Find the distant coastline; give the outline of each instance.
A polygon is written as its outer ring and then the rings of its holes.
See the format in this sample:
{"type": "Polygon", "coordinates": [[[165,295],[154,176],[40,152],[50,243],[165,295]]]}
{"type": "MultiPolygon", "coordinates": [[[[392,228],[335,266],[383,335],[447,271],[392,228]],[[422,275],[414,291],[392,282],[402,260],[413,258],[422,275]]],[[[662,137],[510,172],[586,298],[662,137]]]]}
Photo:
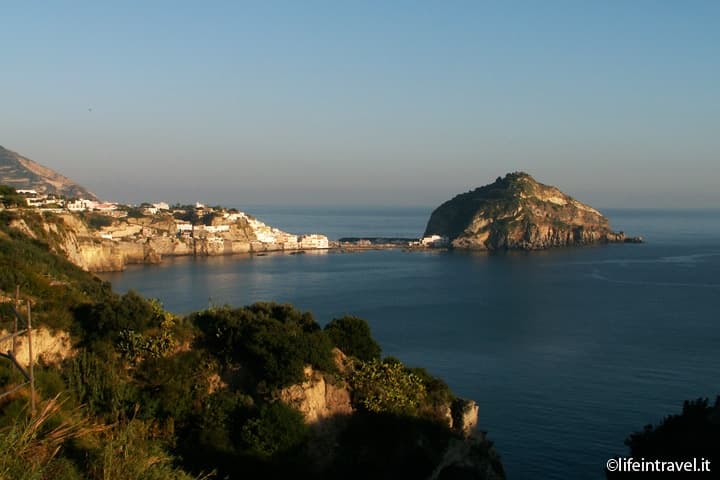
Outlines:
{"type": "MultiPolygon", "coordinates": [[[[54,251],[61,252],[71,261],[85,270],[98,273],[120,271],[132,264],[158,264],[168,258],[183,256],[199,257],[242,254],[263,255],[270,253],[302,254],[307,252],[324,251],[339,253],[370,250],[400,249],[409,251],[444,250],[453,248],[448,238],[441,235],[429,235],[425,237],[366,235],[343,236],[331,241],[324,233],[293,234],[262,222],[253,215],[234,208],[211,207],[198,203],[194,205],[171,205],[161,202],[136,206],[82,199],[69,200],[26,189],[15,196],[16,205],[3,205],[4,214],[13,216],[11,226],[32,236],[46,241],[54,251]]],[[[427,208],[412,208],[413,219],[404,228],[408,231],[419,229],[427,208]]],[[[348,218],[339,208],[335,221],[347,225],[348,218]]],[[[291,219],[297,222],[307,221],[309,217],[291,212],[291,219]]],[[[352,225],[353,232],[362,233],[363,221],[356,218],[357,225],[352,225]]],[[[394,213],[400,222],[406,209],[397,209],[394,213]]],[[[640,239],[622,237],[625,242],[636,242],[640,239]]],[[[371,212],[365,221],[370,222],[377,212],[371,212]]],[[[378,225],[367,225],[367,230],[376,231],[378,225]]]]}

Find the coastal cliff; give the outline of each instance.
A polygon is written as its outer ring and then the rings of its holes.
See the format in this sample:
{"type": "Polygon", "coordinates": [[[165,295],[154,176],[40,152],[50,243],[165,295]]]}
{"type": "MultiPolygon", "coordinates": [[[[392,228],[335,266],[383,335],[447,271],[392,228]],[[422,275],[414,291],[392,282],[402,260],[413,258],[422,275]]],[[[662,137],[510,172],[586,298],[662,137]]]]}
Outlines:
{"type": "Polygon", "coordinates": [[[278,251],[292,251],[317,249],[322,250],[328,247],[328,238],[318,234],[298,236],[273,228],[250,216],[240,212],[209,212],[203,216],[193,212],[195,222],[176,218],[171,212],[160,212],[146,215],[117,217],[95,213],[80,213],[61,210],[54,212],[47,211],[42,213],[32,209],[17,209],[7,212],[13,217],[9,223],[10,227],[38,240],[46,242],[52,251],[63,255],[76,265],[87,271],[94,272],[122,271],[128,264],[158,264],[163,258],[177,256],[209,256],[278,251]]]}
{"type": "Polygon", "coordinates": [[[615,232],[611,230],[608,219],[595,209],[570,197],[555,187],[540,183],[527,173],[516,172],[497,178],[495,182],[457,196],[441,205],[433,211],[427,225],[424,236],[429,237],[435,235],[446,238],[452,247],[459,249],[492,250],[535,250],[563,246],[574,246],[601,243],[635,241],[640,239],[627,239],[623,232],[615,232]]]}

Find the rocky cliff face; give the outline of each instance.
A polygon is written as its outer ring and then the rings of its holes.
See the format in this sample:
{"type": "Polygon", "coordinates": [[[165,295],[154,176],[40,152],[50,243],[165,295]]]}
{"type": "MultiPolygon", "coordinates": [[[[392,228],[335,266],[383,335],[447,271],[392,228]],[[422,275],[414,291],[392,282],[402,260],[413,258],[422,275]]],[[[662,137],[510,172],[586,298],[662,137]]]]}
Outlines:
{"type": "MultiPolygon", "coordinates": [[[[329,381],[323,372],[315,371],[311,366],[306,366],[304,370],[305,381],[285,388],[278,392],[278,399],[295,408],[303,414],[308,424],[314,425],[324,420],[351,415],[354,411],[351,400],[351,392],[349,384],[344,380],[329,381]]],[[[465,438],[473,436],[478,422],[479,407],[475,401],[457,397],[446,405],[440,406],[439,410],[443,412],[437,419],[446,423],[448,427],[465,438]]],[[[343,375],[347,375],[354,367],[354,360],[335,347],[333,351],[335,364],[339,372],[343,375]]]]}
{"type": "Polygon", "coordinates": [[[96,229],[89,226],[82,214],[68,212],[43,214],[32,209],[20,209],[13,212],[14,218],[9,225],[33,238],[45,241],[55,253],[61,254],[86,271],[95,272],[122,271],[129,264],[159,264],[165,256],[208,256],[260,252],[308,249],[318,248],[298,242],[297,236],[269,227],[261,222],[244,216],[233,220],[220,219],[211,225],[197,225],[192,232],[187,231],[180,233],[178,225],[189,223],[174,219],[169,213],[137,218],[107,218],[111,225],[96,229]]]}
{"type": "MultiPolygon", "coordinates": [[[[52,332],[43,326],[38,328],[33,328],[32,335],[32,350],[34,362],[42,361],[46,364],[53,364],[75,355],[69,333],[62,331],[52,332]]],[[[27,367],[30,364],[29,345],[27,334],[18,336],[13,344],[12,339],[6,338],[11,332],[7,330],[0,330],[0,338],[4,338],[0,343],[0,349],[3,353],[11,351],[20,364],[27,367]]],[[[24,329],[22,325],[18,328],[24,329]]]]}
{"type": "Polygon", "coordinates": [[[625,234],[611,231],[608,219],[595,209],[572,198],[555,187],[542,184],[526,173],[515,172],[498,179],[493,183],[459,195],[441,205],[433,212],[426,227],[425,236],[438,235],[447,237],[453,247],[461,249],[496,250],[512,249],[533,250],[553,247],[625,241],[625,234]]]}
{"type": "MultiPolygon", "coordinates": [[[[338,447],[346,426],[356,412],[353,407],[351,386],[347,382],[334,375],[327,375],[306,365],[304,372],[305,378],[303,382],[287,387],[277,392],[277,399],[300,411],[315,433],[309,446],[315,467],[319,473],[333,463],[335,457],[339,454],[338,447]]],[[[478,406],[475,401],[457,398],[443,406],[439,410],[446,411],[448,415],[441,415],[431,420],[435,422],[440,421],[455,433],[443,450],[437,452],[437,463],[430,478],[436,479],[459,478],[474,478],[488,480],[500,480],[504,478],[503,468],[490,442],[485,437],[484,433],[476,430],[478,419],[478,406]]],[[[353,367],[353,359],[346,357],[340,350],[334,349],[335,361],[341,376],[347,374],[353,367]]],[[[431,441],[418,430],[417,441],[419,445],[431,441]]]]}
{"type": "Polygon", "coordinates": [[[350,415],[353,411],[350,399],[350,393],[346,384],[342,383],[335,384],[328,382],[322,373],[315,371],[308,365],[305,369],[305,381],[299,384],[293,385],[284,389],[279,392],[279,399],[292,406],[301,412],[309,424],[315,424],[320,421],[337,416],[350,415]]]}

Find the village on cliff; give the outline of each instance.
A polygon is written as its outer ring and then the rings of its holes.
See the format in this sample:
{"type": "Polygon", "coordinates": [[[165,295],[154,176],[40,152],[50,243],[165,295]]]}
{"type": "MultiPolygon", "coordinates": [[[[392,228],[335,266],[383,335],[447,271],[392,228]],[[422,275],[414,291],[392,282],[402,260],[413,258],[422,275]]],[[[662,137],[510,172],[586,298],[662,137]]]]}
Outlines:
{"type": "Polygon", "coordinates": [[[192,205],[170,205],[165,202],[143,203],[138,206],[80,198],[67,198],[30,189],[19,189],[15,191],[25,204],[20,206],[41,212],[48,212],[59,216],[70,231],[74,240],[61,247],[72,260],[83,268],[93,271],[119,270],[129,263],[159,263],[163,257],[191,255],[204,256],[242,253],[323,251],[332,248],[344,248],[348,249],[414,247],[424,248],[445,246],[448,240],[436,235],[418,240],[408,239],[392,242],[387,239],[354,239],[347,241],[330,241],[327,236],[319,233],[293,234],[268,225],[251,215],[233,208],[212,207],[199,203],[192,205]]]}
{"type": "Polygon", "coordinates": [[[231,228],[241,222],[243,227],[249,227],[253,235],[248,238],[263,244],[274,245],[288,250],[301,249],[329,249],[329,239],[324,235],[315,233],[300,235],[291,234],[267,225],[250,215],[232,208],[210,207],[198,202],[194,205],[170,205],[165,202],[143,203],[139,206],[125,205],[114,202],[103,202],[84,198],[66,199],[61,196],[41,193],[31,189],[18,189],[17,193],[24,198],[28,206],[44,211],[60,214],[70,212],[91,215],[102,215],[108,217],[107,222],[90,219],[92,224],[97,227],[97,238],[109,240],[126,240],[131,238],[172,235],[181,238],[201,238],[210,243],[222,243],[231,232],[231,228]],[[149,222],[143,218],[154,220],[149,222]]]}

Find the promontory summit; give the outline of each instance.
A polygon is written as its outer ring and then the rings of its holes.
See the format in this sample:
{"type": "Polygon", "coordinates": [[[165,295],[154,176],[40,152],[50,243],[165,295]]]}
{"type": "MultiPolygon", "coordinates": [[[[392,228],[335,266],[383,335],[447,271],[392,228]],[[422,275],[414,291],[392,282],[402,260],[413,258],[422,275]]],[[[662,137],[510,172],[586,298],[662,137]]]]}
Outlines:
{"type": "Polygon", "coordinates": [[[640,238],[627,238],[623,232],[614,232],[610,228],[608,219],[595,209],[572,198],[555,187],[538,183],[529,173],[515,172],[499,178],[493,183],[456,196],[434,210],[426,227],[424,239],[436,239],[436,243],[449,243],[453,248],[481,250],[535,250],[561,246],[571,246],[615,242],[641,242],[640,238]]]}
{"type": "Polygon", "coordinates": [[[0,146],[0,184],[19,189],[33,190],[41,194],[48,194],[69,197],[82,198],[90,200],[98,200],[94,194],[70,179],[47,167],[17,153],[0,146]]]}

